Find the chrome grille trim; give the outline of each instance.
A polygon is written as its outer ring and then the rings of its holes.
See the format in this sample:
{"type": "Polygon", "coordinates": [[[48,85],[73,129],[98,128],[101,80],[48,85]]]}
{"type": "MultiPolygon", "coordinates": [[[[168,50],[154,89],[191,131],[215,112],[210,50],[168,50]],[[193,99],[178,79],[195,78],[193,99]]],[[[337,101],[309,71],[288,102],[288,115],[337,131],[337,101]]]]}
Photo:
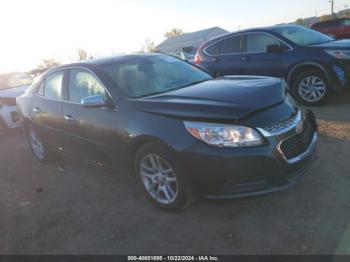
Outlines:
{"type": "Polygon", "coordinates": [[[298,111],[297,115],[281,122],[275,126],[262,128],[256,128],[266,137],[278,136],[279,135],[287,132],[297,127],[297,125],[301,120],[302,122],[302,115],[301,111],[298,111]]]}

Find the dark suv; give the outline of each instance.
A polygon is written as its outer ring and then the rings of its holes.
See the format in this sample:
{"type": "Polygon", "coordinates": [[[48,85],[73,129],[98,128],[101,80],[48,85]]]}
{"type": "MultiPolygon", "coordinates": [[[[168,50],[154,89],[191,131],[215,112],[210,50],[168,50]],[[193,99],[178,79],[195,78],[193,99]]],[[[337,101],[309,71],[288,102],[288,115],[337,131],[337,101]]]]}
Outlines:
{"type": "Polygon", "coordinates": [[[306,105],[319,105],[324,103],[331,92],[338,92],[347,87],[350,71],[350,40],[336,40],[329,36],[308,28],[292,25],[280,25],[266,28],[253,29],[227,34],[210,40],[200,47],[195,58],[195,64],[216,75],[257,75],[272,76],[286,79],[290,89],[297,100],[306,105]]]}

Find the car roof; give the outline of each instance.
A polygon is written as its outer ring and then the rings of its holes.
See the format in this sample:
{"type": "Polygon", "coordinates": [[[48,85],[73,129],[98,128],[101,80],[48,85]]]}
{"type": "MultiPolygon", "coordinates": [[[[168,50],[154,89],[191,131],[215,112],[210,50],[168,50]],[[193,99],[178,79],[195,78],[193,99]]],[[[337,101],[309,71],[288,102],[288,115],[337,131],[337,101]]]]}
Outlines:
{"type": "Polygon", "coordinates": [[[106,57],[93,59],[87,60],[83,62],[84,64],[93,65],[100,65],[109,64],[109,63],[125,61],[130,60],[136,58],[142,58],[149,57],[157,55],[160,55],[160,53],[140,53],[136,54],[121,55],[106,57]]]}
{"type": "Polygon", "coordinates": [[[95,66],[103,65],[112,63],[116,62],[120,62],[130,60],[136,58],[142,58],[154,56],[159,55],[165,55],[167,54],[157,53],[138,53],[140,54],[119,55],[100,58],[95,58],[79,62],[66,64],[55,67],[47,71],[42,75],[46,75],[52,72],[72,67],[84,67],[91,68],[95,66]]]}
{"type": "Polygon", "coordinates": [[[221,35],[210,39],[205,45],[209,43],[212,43],[213,41],[221,39],[232,35],[249,33],[254,32],[263,32],[270,33],[272,30],[280,28],[293,27],[301,27],[301,26],[293,24],[281,24],[277,25],[264,27],[261,27],[251,28],[243,30],[236,31],[221,35]]]}

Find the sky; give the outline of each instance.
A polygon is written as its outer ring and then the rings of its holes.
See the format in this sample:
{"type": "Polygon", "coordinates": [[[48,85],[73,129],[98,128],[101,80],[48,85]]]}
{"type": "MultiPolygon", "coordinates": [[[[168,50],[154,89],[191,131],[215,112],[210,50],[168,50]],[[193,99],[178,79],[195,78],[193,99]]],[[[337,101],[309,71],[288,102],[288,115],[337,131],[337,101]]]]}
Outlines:
{"type": "MultiPolygon", "coordinates": [[[[140,50],[143,42],[148,39],[158,44],[164,40],[164,33],[174,27],[179,28],[186,32],[191,32],[215,26],[219,26],[229,31],[234,31],[244,28],[271,25],[286,22],[291,22],[299,18],[330,13],[330,5],[328,0],[246,0],[242,1],[234,0],[103,0],[0,0],[0,72],[28,70],[38,65],[42,59],[53,57],[60,60],[64,63],[72,61],[76,58],[76,49],[82,48],[95,57],[121,53],[128,53],[140,50]]],[[[335,11],[342,10],[346,7],[350,8],[350,0],[335,0],[335,11]]]]}

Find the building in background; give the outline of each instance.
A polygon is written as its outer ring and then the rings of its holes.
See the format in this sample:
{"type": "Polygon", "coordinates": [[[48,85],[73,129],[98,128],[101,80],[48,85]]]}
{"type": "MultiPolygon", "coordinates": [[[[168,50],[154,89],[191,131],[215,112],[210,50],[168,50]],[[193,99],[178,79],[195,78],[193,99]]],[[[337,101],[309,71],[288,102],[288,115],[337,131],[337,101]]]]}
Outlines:
{"type": "Polygon", "coordinates": [[[185,34],[169,38],[164,41],[157,46],[156,49],[159,52],[167,53],[178,57],[187,61],[192,62],[194,58],[196,51],[201,44],[214,37],[223,34],[228,33],[228,31],[219,27],[214,27],[203,30],[185,34]]]}

